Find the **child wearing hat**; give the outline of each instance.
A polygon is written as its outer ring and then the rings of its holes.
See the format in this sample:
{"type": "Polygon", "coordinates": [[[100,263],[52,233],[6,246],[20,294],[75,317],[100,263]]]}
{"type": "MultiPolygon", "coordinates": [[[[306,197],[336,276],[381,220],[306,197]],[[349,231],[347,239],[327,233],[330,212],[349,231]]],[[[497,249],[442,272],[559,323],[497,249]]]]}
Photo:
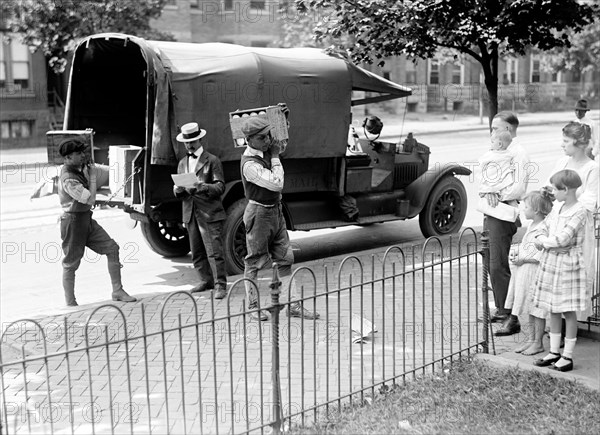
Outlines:
{"type": "Polygon", "coordinates": [[[80,264],[87,246],[98,254],[107,256],[109,273],[111,280],[113,301],[130,302],[135,302],[136,298],[132,297],[124,291],[121,280],[121,264],[119,258],[119,246],[92,217],[92,208],[95,204],[96,188],[96,165],[87,165],[85,152],[85,145],[80,139],[70,139],[59,145],[59,154],[65,158],[58,181],[58,194],[63,213],[60,219],[60,228],[64,258],[62,262],[63,268],[63,276],[62,281],[67,306],[78,306],[75,296],[75,274],[80,264]]]}
{"type": "MultiPolygon", "coordinates": [[[[285,144],[274,139],[271,134],[273,127],[266,119],[258,116],[251,116],[244,120],[242,131],[246,138],[248,145],[241,159],[241,172],[245,195],[248,201],[243,218],[246,230],[247,255],[244,260],[245,264],[245,277],[253,283],[246,282],[246,288],[249,300],[249,309],[258,310],[258,287],[257,274],[259,270],[267,265],[270,260],[278,264],[282,283],[281,290],[286,295],[291,284],[291,295],[295,300],[302,297],[290,281],[294,257],[287,230],[281,202],[281,194],[284,184],[284,171],[279,155],[285,148],[285,144]]],[[[305,309],[299,301],[289,304],[287,312],[289,317],[301,317],[314,320],[319,318],[319,314],[305,309]]],[[[266,311],[255,311],[250,315],[257,320],[268,320],[266,311]]],[[[286,106],[281,107],[286,116],[288,111],[286,106]]]]}

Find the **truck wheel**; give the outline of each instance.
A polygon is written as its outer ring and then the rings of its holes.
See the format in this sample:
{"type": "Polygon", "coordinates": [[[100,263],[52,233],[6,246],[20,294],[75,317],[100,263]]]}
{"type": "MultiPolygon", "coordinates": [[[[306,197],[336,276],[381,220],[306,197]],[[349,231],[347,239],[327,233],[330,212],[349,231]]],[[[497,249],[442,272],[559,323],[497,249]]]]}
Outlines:
{"type": "Polygon", "coordinates": [[[141,227],[142,233],[147,243],[153,251],[165,257],[178,257],[186,255],[190,250],[188,234],[186,229],[179,225],[173,226],[167,226],[165,222],[158,222],[150,221],[149,223],[141,222],[141,227]]]}
{"type": "Polygon", "coordinates": [[[247,255],[245,226],[243,220],[243,216],[247,203],[246,199],[239,199],[226,209],[227,217],[223,229],[223,239],[225,255],[225,263],[228,274],[236,275],[244,272],[244,257],[247,255]]]}
{"type": "Polygon", "coordinates": [[[438,236],[458,232],[463,224],[466,215],[467,207],[467,198],[466,191],[461,181],[453,176],[445,176],[433,188],[430,193],[425,206],[419,215],[419,221],[421,232],[425,237],[438,236]]]}

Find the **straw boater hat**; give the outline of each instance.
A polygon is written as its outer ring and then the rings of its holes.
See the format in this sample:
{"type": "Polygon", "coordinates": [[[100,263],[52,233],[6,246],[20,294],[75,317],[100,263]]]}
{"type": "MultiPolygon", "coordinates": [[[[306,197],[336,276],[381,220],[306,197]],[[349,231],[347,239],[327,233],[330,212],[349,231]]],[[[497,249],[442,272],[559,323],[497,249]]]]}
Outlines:
{"type": "Polygon", "coordinates": [[[199,128],[198,123],[194,122],[189,123],[185,124],[181,127],[181,133],[177,135],[176,139],[180,142],[189,142],[201,139],[203,137],[206,135],[206,131],[199,128]]]}
{"type": "Polygon", "coordinates": [[[581,99],[579,100],[578,100],[574,108],[576,110],[589,111],[588,102],[586,99],[581,99]]]}

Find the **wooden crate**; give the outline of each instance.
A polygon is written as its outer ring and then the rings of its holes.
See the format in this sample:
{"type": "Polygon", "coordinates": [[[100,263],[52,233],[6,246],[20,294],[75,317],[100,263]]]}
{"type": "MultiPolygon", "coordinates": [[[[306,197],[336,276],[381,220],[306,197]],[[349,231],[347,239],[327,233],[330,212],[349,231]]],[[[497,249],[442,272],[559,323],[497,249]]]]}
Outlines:
{"type": "Polygon", "coordinates": [[[93,129],[87,129],[85,130],[63,130],[49,131],[46,133],[47,143],[48,163],[53,164],[62,165],[64,162],[64,158],[59,153],[59,146],[65,141],[69,139],[80,139],[87,145],[84,151],[87,157],[89,162],[94,162],[93,153],[93,137],[94,133],[93,129]]]}
{"type": "Polygon", "coordinates": [[[289,138],[287,123],[287,119],[282,111],[280,106],[270,106],[264,107],[230,112],[229,117],[233,140],[236,147],[246,146],[245,137],[241,129],[245,118],[252,116],[257,116],[265,119],[274,127],[271,131],[272,137],[277,141],[286,140],[289,138]]]}

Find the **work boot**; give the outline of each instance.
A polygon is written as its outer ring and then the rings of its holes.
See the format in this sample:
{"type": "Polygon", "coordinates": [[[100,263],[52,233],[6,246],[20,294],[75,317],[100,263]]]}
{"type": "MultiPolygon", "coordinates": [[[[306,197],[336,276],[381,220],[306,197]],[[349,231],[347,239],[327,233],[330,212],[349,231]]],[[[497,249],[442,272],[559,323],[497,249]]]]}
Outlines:
{"type": "Polygon", "coordinates": [[[78,306],[74,293],[75,281],[75,273],[70,271],[63,270],[62,282],[65,295],[65,301],[67,306],[78,306]]]}
{"type": "Polygon", "coordinates": [[[112,301],[131,302],[135,302],[138,300],[137,299],[131,296],[122,289],[117,291],[113,291],[112,296],[112,301]]]}
{"type": "Polygon", "coordinates": [[[207,291],[213,288],[215,284],[201,283],[192,288],[190,291],[192,293],[202,292],[207,291]]]}
{"type": "Polygon", "coordinates": [[[319,313],[310,311],[302,307],[300,303],[296,302],[291,304],[288,308],[287,313],[288,317],[297,317],[306,319],[311,320],[316,320],[320,318],[319,313]]]}
{"type": "Polygon", "coordinates": [[[227,295],[227,291],[226,287],[221,285],[222,286],[217,286],[215,290],[215,299],[224,299],[227,295]]]}

